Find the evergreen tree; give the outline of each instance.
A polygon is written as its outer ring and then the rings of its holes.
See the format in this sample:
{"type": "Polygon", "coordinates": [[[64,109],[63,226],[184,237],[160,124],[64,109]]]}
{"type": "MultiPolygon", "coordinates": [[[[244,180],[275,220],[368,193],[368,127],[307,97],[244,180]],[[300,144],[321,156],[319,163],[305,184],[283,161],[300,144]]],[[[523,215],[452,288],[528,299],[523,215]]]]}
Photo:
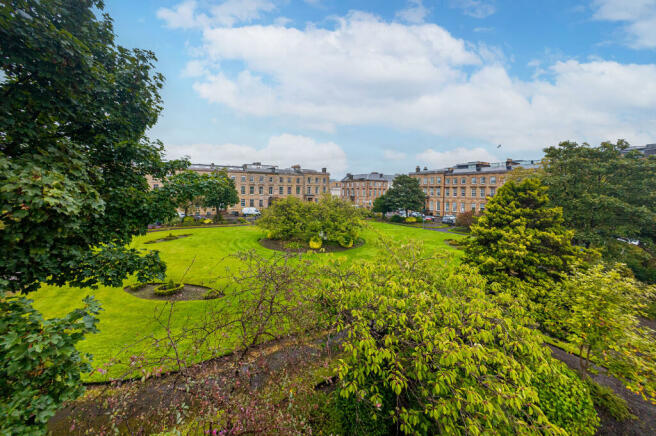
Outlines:
{"type": "Polygon", "coordinates": [[[516,279],[538,285],[562,280],[572,270],[580,256],[581,250],[571,244],[574,232],[564,229],[561,208],[551,206],[546,192],[547,188],[536,179],[527,179],[520,182],[508,181],[488,203],[484,214],[471,229],[471,238],[466,247],[464,259],[466,263],[476,265],[484,276],[492,281],[504,283],[516,279]]]}

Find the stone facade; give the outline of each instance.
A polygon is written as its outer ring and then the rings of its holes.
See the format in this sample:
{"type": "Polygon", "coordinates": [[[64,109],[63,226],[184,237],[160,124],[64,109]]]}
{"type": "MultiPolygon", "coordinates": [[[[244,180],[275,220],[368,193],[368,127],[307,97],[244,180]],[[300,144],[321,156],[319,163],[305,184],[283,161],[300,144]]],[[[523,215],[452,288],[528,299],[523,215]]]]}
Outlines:
{"type": "Polygon", "coordinates": [[[428,214],[436,216],[456,215],[472,209],[478,214],[483,211],[489,198],[495,194],[497,189],[505,183],[507,173],[517,167],[532,168],[539,166],[539,161],[514,160],[509,159],[505,162],[490,163],[484,162],[472,162],[460,164],[453,167],[433,170],[417,167],[415,172],[408,173],[411,177],[416,178],[427,197],[425,208],[428,214]]]}
{"type": "Polygon", "coordinates": [[[385,193],[392,186],[395,175],[387,175],[376,172],[365,174],[347,174],[341,181],[341,198],[352,201],[357,206],[371,209],[374,200],[385,193]]]}
{"type": "MultiPolygon", "coordinates": [[[[274,165],[267,165],[257,162],[236,166],[193,164],[188,169],[202,173],[209,173],[224,169],[234,181],[240,201],[235,206],[229,207],[228,211],[241,211],[243,207],[254,207],[261,210],[267,207],[277,199],[293,196],[306,201],[317,201],[320,196],[330,192],[330,175],[324,167],[320,171],[309,169],[304,169],[299,165],[295,165],[290,168],[279,168],[274,165]]],[[[216,211],[199,207],[194,207],[192,214],[213,215],[216,211]]],[[[158,188],[159,181],[149,178],[150,188],[158,188]]]]}

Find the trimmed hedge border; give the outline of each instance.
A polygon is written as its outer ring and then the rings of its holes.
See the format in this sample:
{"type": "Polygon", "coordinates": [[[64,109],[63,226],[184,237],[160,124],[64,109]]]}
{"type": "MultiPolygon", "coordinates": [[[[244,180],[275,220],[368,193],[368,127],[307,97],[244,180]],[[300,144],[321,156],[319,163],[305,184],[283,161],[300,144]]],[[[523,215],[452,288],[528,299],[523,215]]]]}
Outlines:
{"type": "Polygon", "coordinates": [[[167,284],[165,283],[154,288],[154,289],[153,293],[158,296],[169,296],[174,295],[178,293],[183,289],[185,285],[183,283],[179,284],[175,287],[170,289],[166,289],[167,284]]]}

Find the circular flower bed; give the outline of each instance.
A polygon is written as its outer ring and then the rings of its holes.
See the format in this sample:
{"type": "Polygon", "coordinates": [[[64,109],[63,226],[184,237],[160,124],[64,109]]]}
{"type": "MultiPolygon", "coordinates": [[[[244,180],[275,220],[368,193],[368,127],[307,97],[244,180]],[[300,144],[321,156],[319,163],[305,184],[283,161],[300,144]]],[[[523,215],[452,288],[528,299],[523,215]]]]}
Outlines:
{"type": "Polygon", "coordinates": [[[131,286],[127,286],[124,290],[135,297],[152,300],[167,301],[184,301],[207,300],[223,297],[223,293],[220,290],[204,286],[189,284],[177,284],[175,288],[171,289],[163,289],[163,287],[169,287],[165,283],[144,283],[131,286]]]}

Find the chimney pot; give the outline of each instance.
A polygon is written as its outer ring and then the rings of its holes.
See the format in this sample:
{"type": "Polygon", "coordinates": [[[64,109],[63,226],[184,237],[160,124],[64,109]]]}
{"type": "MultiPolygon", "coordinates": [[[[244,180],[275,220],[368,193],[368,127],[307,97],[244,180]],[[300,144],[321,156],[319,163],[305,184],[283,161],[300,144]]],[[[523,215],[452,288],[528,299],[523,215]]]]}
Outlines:
{"type": "Polygon", "coordinates": [[[326,173],[327,172],[327,168],[324,167],[321,169],[322,173],[326,173]]]}
{"type": "Polygon", "coordinates": [[[420,172],[420,166],[416,166],[416,172],[420,172]]]}

